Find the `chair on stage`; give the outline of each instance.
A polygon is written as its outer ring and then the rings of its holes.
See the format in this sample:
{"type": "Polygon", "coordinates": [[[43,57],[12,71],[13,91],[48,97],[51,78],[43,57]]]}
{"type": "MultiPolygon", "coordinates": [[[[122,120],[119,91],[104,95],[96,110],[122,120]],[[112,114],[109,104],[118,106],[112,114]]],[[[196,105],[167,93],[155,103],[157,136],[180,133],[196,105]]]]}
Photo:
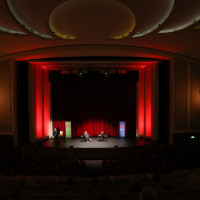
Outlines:
{"type": "Polygon", "coordinates": [[[105,141],[103,140],[107,139],[107,135],[105,135],[102,133],[101,132],[98,136],[98,141],[105,141]]]}
{"type": "Polygon", "coordinates": [[[81,142],[84,142],[85,141],[84,136],[84,135],[79,136],[81,137],[81,142]]]}
{"type": "Polygon", "coordinates": [[[85,133],[84,134],[80,136],[82,140],[80,141],[82,142],[87,141],[85,142],[90,141],[91,141],[91,139],[88,133],[87,132],[85,133]]]}

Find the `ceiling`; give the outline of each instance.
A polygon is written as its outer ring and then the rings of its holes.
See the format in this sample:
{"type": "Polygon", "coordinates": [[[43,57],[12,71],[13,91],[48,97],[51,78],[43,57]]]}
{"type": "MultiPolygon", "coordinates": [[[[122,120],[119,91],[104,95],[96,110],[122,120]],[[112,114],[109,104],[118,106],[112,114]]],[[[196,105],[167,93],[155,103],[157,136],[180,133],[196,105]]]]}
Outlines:
{"type": "Polygon", "coordinates": [[[153,0],[149,1],[145,0],[55,0],[0,0],[0,57],[3,57],[21,52],[62,46],[101,45],[114,45],[140,47],[159,50],[185,56],[195,59],[200,60],[200,0],[153,0]]]}

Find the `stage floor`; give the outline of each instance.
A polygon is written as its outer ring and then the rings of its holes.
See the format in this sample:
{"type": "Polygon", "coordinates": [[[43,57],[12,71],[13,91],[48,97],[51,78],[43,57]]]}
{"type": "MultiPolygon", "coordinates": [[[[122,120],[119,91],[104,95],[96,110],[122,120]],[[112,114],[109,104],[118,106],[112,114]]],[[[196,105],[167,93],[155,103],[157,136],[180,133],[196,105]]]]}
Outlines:
{"type": "Polygon", "coordinates": [[[98,142],[97,137],[92,137],[90,142],[83,141],[80,137],[72,138],[60,139],[56,140],[52,138],[53,139],[44,140],[40,142],[40,146],[47,147],[67,148],[73,147],[74,148],[105,148],[124,147],[129,147],[142,146],[146,144],[151,144],[151,143],[138,138],[128,138],[110,137],[108,138],[103,141],[99,141],[98,142]]]}
{"type": "Polygon", "coordinates": [[[88,142],[84,141],[79,137],[78,138],[64,139],[60,139],[56,140],[52,138],[53,139],[48,139],[39,141],[35,143],[25,146],[25,153],[28,157],[31,155],[35,155],[38,157],[46,159],[73,159],[94,160],[98,160],[114,158],[122,158],[131,157],[136,155],[138,151],[141,151],[141,146],[145,146],[149,149],[148,147],[154,147],[157,145],[152,145],[151,141],[145,141],[144,139],[134,138],[129,138],[109,137],[103,141],[98,141],[96,137],[92,137],[92,141],[88,142]]]}

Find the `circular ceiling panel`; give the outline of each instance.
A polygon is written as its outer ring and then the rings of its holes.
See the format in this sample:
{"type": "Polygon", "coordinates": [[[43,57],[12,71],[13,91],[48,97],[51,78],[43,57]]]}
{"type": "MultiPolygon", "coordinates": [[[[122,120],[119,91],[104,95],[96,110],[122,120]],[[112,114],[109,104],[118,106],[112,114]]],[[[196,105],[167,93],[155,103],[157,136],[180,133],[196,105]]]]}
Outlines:
{"type": "Polygon", "coordinates": [[[131,10],[126,6],[118,1],[112,0],[76,0],[70,0],[63,3],[54,9],[50,16],[49,20],[49,24],[52,31],[59,37],[65,39],[86,38],[91,36],[99,39],[102,38],[110,38],[119,39],[127,36],[131,32],[133,31],[135,24],[135,17],[131,10]]]}

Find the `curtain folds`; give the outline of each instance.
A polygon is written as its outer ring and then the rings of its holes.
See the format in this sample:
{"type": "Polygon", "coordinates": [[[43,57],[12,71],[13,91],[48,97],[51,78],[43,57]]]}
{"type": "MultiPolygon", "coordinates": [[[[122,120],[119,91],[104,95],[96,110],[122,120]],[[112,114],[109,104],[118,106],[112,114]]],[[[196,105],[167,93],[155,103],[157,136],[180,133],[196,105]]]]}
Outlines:
{"type": "Polygon", "coordinates": [[[135,136],[136,128],[136,80],[128,80],[124,76],[117,75],[110,77],[99,76],[94,78],[90,77],[79,77],[76,75],[62,75],[59,80],[52,82],[52,106],[53,124],[53,128],[59,127],[65,134],[65,121],[72,121],[72,136],[81,136],[86,129],[91,136],[95,136],[102,131],[109,136],[119,136],[119,121],[126,121],[126,136],[135,136]]]}

